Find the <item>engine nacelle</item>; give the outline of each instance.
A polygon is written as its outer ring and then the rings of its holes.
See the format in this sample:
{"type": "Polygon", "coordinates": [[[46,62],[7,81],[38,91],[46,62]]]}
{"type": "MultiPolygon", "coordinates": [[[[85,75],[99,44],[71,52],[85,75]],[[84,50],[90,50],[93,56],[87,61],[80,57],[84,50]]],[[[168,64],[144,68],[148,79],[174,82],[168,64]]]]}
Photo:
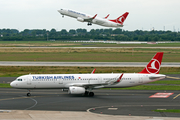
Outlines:
{"type": "Polygon", "coordinates": [[[71,94],[81,94],[85,93],[85,88],[83,87],[77,87],[71,86],[73,87],[69,87],[69,89],[68,93],[71,94]]]}
{"type": "Polygon", "coordinates": [[[84,22],[84,19],[80,17],[78,17],[77,20],[81,22],[84,22]]]}

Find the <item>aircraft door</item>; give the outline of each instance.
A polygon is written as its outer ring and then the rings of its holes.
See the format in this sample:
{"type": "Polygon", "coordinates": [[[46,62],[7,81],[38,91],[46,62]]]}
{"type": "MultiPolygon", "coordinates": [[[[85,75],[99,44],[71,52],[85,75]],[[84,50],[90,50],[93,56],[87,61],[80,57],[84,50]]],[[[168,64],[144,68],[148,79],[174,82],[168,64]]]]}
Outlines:
{"type": "Polygon", "coordinates": [[[31,85],[31,76],[28,76],[27,79],[27,85],[31,85]]]}
{"type": "Polygon", "coordinates": [[[98,83],[102,83],[102,77],[98,77],[98,83]]]}
{"type": "Polygon", "coordinates": [[[139,75],[139,83],[143,83],[143,76],[141,75],[139,75]]]}
{"type": "Polygon", "coordinates": [[[59,84],[63,84],[63,79],[58,79],[59,83],[59,84]]]}
{"type": "Polygon", "coordinates": [[[97,79],[93,78],[90,78],[88,81],[89,84],[96,84],[97,83],[97,79]]]}

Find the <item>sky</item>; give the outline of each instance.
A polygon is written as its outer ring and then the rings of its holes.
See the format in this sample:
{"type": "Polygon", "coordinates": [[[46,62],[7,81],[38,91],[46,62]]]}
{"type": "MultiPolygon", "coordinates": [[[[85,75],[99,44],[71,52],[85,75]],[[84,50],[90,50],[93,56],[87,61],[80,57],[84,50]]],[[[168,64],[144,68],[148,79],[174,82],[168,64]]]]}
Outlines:
{"type": "Polygon", "coordinates": [[[105,29],[109,28],[93,24],[92,26],[87,26],[86,22],[84,23],[80,22],[75,19],[65,16],[63,19],[57,10],[63,8],[69,9],[92,15],[93,17],[96,13],[100,17],[104,17],[110,14],[109,19],[115,19],[120,16],[125,12],[129,12],[128,16],[124,23],[124,27],[122,29],[130,31],[139,30],[150,30],[153,28],[156,30],[163,30],[180,31],[180,0],[0,0],[0,29],[6,28],[13,29],[17,29],[22,32],[25,29],[45,29],[50,30],[53,28],[59,31],[63,29],[69,30],[72,29],[76,29],[80,28],[89,30],[94,29],[105,29]]]}

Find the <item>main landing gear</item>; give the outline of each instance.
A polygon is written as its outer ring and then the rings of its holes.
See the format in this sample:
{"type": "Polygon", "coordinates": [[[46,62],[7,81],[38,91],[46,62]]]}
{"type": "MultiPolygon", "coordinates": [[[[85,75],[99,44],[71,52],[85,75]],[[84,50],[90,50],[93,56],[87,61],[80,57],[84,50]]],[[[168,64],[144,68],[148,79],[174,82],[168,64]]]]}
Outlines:
{"type": "Polygon", "coordinates": [[[87,26],[88,25],[89,26],[93,24],[89,22],[88,22],[87,26]]]}
{"type": "Polygon", "coordinates": [[[93,97],[94,95],[94,93],[92,92],[85,91],[84,95],[87,96],[93,97]]]}
{"type": "Polygon", "coordinates": [[[30,91],[29,89],[27,95],[28,97],[31,96],[30,91]]]}

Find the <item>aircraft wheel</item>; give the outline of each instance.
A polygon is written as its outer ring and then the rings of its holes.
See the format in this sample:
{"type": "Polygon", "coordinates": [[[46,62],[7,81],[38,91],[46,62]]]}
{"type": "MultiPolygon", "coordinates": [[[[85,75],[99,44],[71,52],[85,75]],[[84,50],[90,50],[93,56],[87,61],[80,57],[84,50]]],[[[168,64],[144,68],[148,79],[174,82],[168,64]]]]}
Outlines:
{"type": "Polygon", "coordinates": [[[87,25],[89,26],[93,24],[89,22],[87,25]]]}
{"type": "Polygon", "coordinates": [[[93,97],[94,95],[93,91],[92,93],[91,91],[89,94],[90,97],[93,97]]]}
{"type": "Polygon", "coordinates": [[[31,96],[31,94],[29,93],[27,93],[27,96],[31,96]]]}

